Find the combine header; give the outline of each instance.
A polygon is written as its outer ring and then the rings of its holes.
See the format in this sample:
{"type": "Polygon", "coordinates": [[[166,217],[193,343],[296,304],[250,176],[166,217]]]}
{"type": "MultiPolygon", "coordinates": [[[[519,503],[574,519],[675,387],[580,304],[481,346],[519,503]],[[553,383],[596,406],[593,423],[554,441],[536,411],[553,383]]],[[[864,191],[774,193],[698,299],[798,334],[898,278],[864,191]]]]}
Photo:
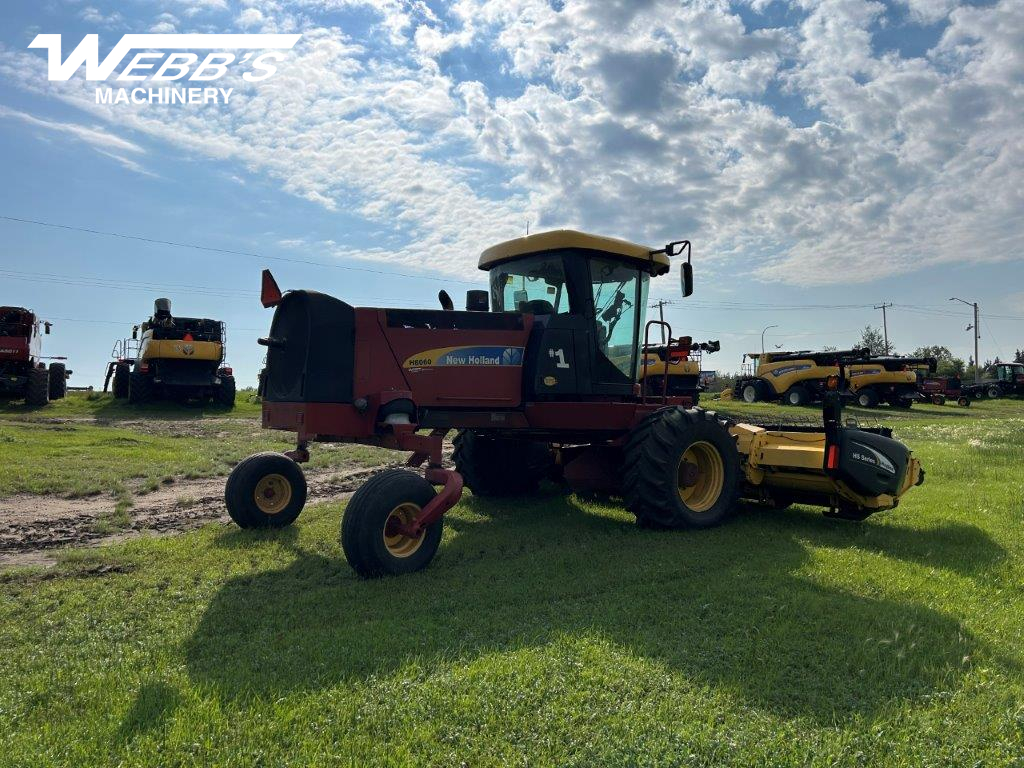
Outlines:
{"type": "MultiPolygon", "coordinates": [[[[735,423],[694,406],[694,395],[669,393],[669,366],[646,389],[639,383],[638,364],[655,347],[644,343],[654,329],[672,340],[671,327],[643,318],[649,279],[669,272],[671,256],[681,258],[682,295],[692,294],[693,278],[688,240],[657,249],[574,231],[552,231],[506,242],[484,251],[478,266],[489,274],[491,292],[469,291],[466,311],[454,311],[446,293],[440,310],[357,308],[325,294],[300,289],[282,294],[268,270],[263,273],[262,304],[276,308],[269,336],[259,341],[269,349],[262,379],[263,427],[297,433],[297,447],[285,454],[259,453],[237,464],[226,483],[225,498],[230,515],[240,527],[287,526],[297,518],[306,500],[306,483],[300,467],[314,441],[351,442],[407,451],[409,469],[384,471],[366,482],[349,501],[341,526],[341,542],[350,565],[363,577],[407,573],[426,567],[440,547],[444,512],[458,502],[465,483],[477,496],[529,493],[545,477],[559,478],[576,491],[600,490],[620,495],[641,524],[660,528],[702,528],[720,524],[735,510],[741,497],[779,507],[795,502],[822,506],[832,516],[856,520],[897,505],[901,495],[924,478],[918,461],[885,429],[859,429],[842,424],[840,388],[846,362],[841,356],[828,388],[823,429],[791,428],[735,423]],[[443,438],[455,429],[454,470],[442,466],[443,438]]],[[[666,346],[665,360],[687,345],[675,340],[666,346]]]]}
{"type": "Polygon", "coordinates": [[[41,356],[41,336],[50,334],[52,323],[40,320],[31,310],[20,307],[0,307],[0,396],[24,399],[28,406],[42,406],[53,400],[64,398],[67,390],[67,379],[71,374],[64,362],[54,362],[47,365],[44,360],[66,360],[62,357],[46,358],[41,356]]]}

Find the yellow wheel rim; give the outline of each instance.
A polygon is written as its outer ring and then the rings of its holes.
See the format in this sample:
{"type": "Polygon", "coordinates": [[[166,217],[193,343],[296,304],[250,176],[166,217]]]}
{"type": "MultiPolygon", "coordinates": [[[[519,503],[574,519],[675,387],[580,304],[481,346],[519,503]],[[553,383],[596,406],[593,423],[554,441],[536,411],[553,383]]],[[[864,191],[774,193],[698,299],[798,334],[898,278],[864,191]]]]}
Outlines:
{"type": "Polygon", "coordinates": [[[383,538],[385,546],[390,554],[396,557],[403,558],[413,555],[421,546],[425,537],[425,530],[421,531],[418,537],[410,537],[396,530],[396,525],[409,525],[413,523],[421,510],[419,506],[411,503],[405,503],[394,508],[390,513],[385,521],[383,532],[383,538]]]}
{"type": "Polygon", "coordinates": [[[710,443],[702,441],[691,444],[682,454],[677,468],[678,490],[681,500],[691,511],[699,513],[708,511],[718,501],[724,487],[725,475],[723,460],[717,449],[710,443]],[[696,481],[691,485],[684,486],[683,481],[686,463],[696,465],[697,469],[696,481]]]}
{"type": "Polygon", "coordinates": [[[270,474],[261,478],[257,484],[254,491],[255,504],[260,511],[268,515],[276,515],[286,508],[292,497],[292,488],[290,482],[281,474],[270,474]]]}

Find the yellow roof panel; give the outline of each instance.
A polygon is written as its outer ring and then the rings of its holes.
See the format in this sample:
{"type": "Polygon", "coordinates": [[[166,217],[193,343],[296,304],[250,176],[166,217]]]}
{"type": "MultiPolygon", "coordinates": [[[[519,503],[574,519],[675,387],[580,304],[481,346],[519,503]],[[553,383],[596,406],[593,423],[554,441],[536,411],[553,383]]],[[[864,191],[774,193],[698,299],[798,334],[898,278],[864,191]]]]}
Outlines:
{"type": "Polygon", "coordinates": [[[483,251],[478,265],[481,270],[488,270],[498,263],[522,256],[553,250],[568,249],[584,249],[604,252],[635,261],[641,261],[652,266],[653,273],[659,275],[668,272],[670,263],[668,256],[663,253],[651,255],[652,248],[619,239],[590,234],[574,230],[563,229],[543,232],[502,242],[483,251]]]}

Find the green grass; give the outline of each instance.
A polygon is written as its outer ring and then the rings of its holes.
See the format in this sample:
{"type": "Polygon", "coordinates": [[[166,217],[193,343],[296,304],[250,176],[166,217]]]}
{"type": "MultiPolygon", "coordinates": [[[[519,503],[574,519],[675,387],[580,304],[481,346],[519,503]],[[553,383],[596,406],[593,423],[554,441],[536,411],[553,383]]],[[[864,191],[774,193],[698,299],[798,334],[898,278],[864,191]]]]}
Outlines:
{"type": "MultiPolygon", "coordinates": [[[[77,496],[111,492],[119,497],[119,520],[130,505],[131,493],[155,490],[166,479],[207,477],[227,474],[235,463],[251,453],[264,450],[282,451],[294,447],[294,435],[260,429],[258,404],[249,403],[232,411],[194,406],[151,405],[141,409],[130,408],[106,395],[93,399],[75,392],[51,409],[29,410],[10,404],[0,414],[0,497],[18,493],[50,493],[77,496]]],[[[317,446],[312,457],[311,467],[370,466],[380,461],[382,452],[361,446],[317,446]]]]}
{"type": "Polygon", "coordinates": [[[135,420],[149,418],[156,418],[164,420],[192,420],[204,417],[258,419],[261,407],[252,388],[237,391],[235,406],[231,409],[211,404],[158,402],[141,405],[129,405],[126,400],[117,400],[109,393],[77,391],[69,392],[66,398],[52,401],[45,406],[28,406],[22,401],[0,400],[0,417],[14,417],[30,420],[43,420],[89,418],[104,420],[135,420]]]}
{"type": "MultiPolygon", "coordinates": [[[[928,479],[895,509],[858,524],[830,521],[810,509],[745,510],[724,527],[704,532],[656,532],[638,529],[621,508],[549,493],[529,500],[486,501],[468,496],[449,514],[440,553],[428,571],[408,577],[361,583],[347,567],[336,540],[341,505],[311,506],[290,530],[251,533],[214,525],[177,538],[149,539],[66,557],[54,570],[10,572],[0,579],[0,765],[582,765],[1021,765],[1024,758],[1024,428],[1024,405],[1005,402],[981,403],[966,414],[926,409],[889,417],[925,464],[928,479]]],[[[730,404],[731,412],[766,414],[769,408],[730,404]]]]}

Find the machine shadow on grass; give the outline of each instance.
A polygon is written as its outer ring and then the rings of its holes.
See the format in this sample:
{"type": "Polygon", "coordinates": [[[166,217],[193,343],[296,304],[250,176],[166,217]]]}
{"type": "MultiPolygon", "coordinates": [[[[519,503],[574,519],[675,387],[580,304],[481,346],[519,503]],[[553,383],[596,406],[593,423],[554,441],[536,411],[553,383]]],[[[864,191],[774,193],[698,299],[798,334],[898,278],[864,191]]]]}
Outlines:
{"type": "MultiPolygon", "coordinates": [[[[227,700],[277,696],[392,674],[411,661],[428,670],[440,663],[467,662],[486,653],[542,646],[557,639],[598,636],[686,676],[693,683],[727,691],[754,706],[786,716],[807,716],[827,724],[849,715],[872,715],[890,702],[953,688],[981,647],[954,619],[918,604],[856,594],[809,580],[799,572],[809,561],[808,545],[863,550],[972,577],[1001,560],[1003,550],[981,530],[961,524],[922,531],[891,525],[850,525],[798,510],[771,513],[750,508],[724,527],[702,532],[640,531],[613,507],[582,508],[573,497],[546,495],[535,501],[501,502],[468,497],[460,508],[471,514],[452,515],[438,560],[425,572],[409,577],[359,581],[341,557],[312,553],[288,539],[294,559],[286,568],[231,579],[216,593],[185,649],[189,676],[227,700]]],[[[227,547],[241,546],[242,532],[227,547]]]]}

